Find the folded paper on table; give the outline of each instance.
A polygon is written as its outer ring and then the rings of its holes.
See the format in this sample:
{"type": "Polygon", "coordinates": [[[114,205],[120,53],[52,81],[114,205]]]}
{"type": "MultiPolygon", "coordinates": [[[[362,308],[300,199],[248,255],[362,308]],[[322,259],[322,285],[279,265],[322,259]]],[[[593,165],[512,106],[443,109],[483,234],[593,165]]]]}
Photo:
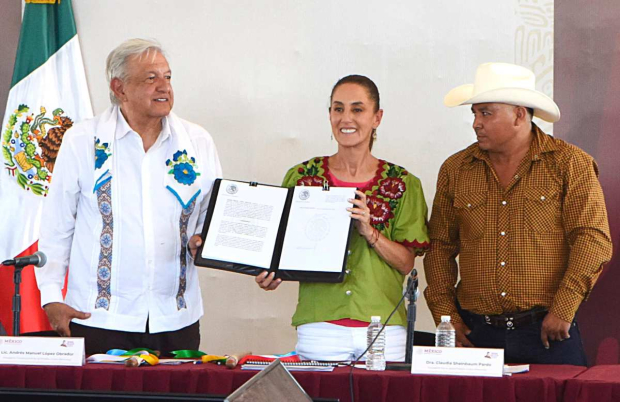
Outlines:
{"type": "Polygon", "coordinates": [[[125,356],[105,354],[95,354],[90,356],[86,359],[86,363],[94,363],[117,364],[124,364],[126,360],[132,356],[125,356]]]}
{"type": "MultiPolygon", "coordinates": [[[[90,356],[86,359],[86,363],[101,364],[124,364],[128,366],[152,365],[163,364],[157,356],[144,351],[144,353],[125,354],[121,355],[108,353],[104,354],[95,354],[90,356]]],[[[173,360],[178,362],[182,359],[164,359],[167,360],[173,360]]]]}
{"type": "Polygon", "coordinates": [[[529,372],[530,368],[530,364],[525,364],[521,365],[504,365],[503,372],[503,374],[509,376],[513,374],[515,374],[529,372]]]}

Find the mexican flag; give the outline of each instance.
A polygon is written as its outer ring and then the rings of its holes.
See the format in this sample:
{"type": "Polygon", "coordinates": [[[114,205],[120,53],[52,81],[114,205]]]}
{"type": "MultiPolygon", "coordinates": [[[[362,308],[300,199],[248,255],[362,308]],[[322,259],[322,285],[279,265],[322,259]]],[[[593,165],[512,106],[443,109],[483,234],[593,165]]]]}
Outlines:
{"type": "MultiPolygon", "coordinates": [[[[0,261],[35,252],[43,203],[53,182],[54,165],[65,131],[78,121],[93,116],[72,8],[71,0],[26,0],[19,42],[11,86],[0,134],[2,170],[0,177],[0,261]]],[[[20,333],[50,329],[45,313],[40,307],[40,298],[35,279],[33,266],[23,269],[21,289],[22,304],[20,333]]],[[[13,267],[0,266],[0,320],[8,334],[12,334],[13,267]]]]}

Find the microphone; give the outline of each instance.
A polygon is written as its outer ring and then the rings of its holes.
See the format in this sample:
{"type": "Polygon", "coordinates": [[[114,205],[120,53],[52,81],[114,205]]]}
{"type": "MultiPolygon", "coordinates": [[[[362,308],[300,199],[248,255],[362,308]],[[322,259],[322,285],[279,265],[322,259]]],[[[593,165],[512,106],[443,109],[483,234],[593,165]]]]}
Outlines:
{"type": "Polygon", "coordinates": [[[37,267],[41,267],[45,265],[47,261],[46,255],[42,251],[38,251],[33,254],[29,256],[21,257],[13,259],[5,260],[1,265],[8,266],[23,267],[29,265],[33,265],[37,267]]]}

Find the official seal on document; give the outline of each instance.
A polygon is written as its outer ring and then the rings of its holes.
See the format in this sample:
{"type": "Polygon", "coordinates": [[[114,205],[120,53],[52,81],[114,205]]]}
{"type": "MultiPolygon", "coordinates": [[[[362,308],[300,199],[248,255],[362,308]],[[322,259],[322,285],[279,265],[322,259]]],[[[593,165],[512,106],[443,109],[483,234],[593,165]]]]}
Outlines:
{"type": "Polygon", "coordinates": [[[236,184],[229,184],[226,189],[226,191],[227,193],[232,195],[237,193],[238,192],[238,188],[236,184]]]}
{"type": "Polygon", "coordinates": [[[330,223],[327,217],[320,215],[311,218],[307,223],[305,229],[305,234],[308,240],[315,241],[315,242],[320,241],[327,237],[330,231],[331,227],[330,223]]]}

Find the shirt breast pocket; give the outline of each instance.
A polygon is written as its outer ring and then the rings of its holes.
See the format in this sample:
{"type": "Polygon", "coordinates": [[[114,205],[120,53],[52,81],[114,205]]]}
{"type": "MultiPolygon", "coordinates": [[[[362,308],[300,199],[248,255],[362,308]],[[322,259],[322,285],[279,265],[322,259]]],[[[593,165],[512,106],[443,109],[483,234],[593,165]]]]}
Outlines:
{"type": "Polygon", "coordinates": [[[487,220],[486,216],[487,208],[487,197],[486,193],[467,193],[455,197],[454,204],[456,211],[459,224],[459,235],[461,240],[475,240],[481,238],[484,234],[487,220]]]}
{"type": "Polygon", "coordinates": [[[524,220],[526,229],[539,233],[559,232],[563,230],[561,218],[561,208],[560,193],[558,189],[539,187],[528,188],[524,192],[524,220]]]}

